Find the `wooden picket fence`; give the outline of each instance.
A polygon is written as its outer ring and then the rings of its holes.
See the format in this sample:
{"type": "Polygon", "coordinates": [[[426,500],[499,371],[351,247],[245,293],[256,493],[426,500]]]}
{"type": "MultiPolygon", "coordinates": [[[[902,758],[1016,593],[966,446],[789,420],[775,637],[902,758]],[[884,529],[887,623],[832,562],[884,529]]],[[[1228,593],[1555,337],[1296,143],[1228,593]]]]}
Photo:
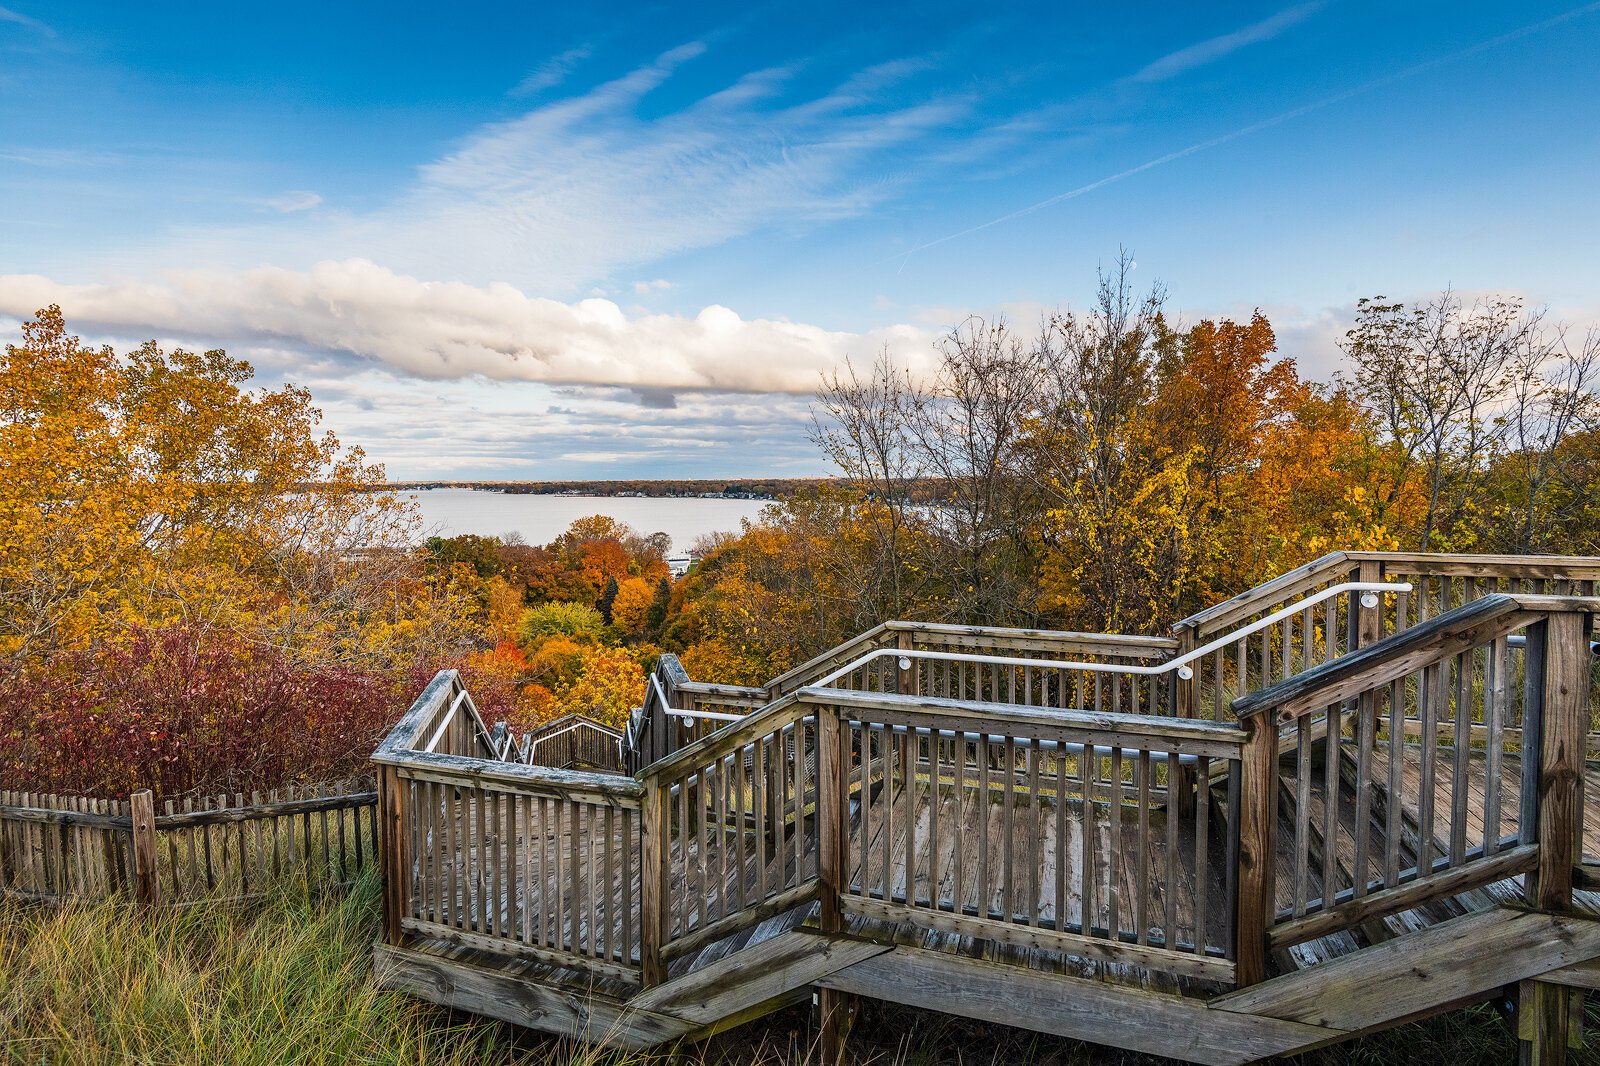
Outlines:
{"type": "Polygon", "coordinates": [[[150,792],[142,791],[124,800],[0,790],[0,891],[5,897],[41,902],[62,902],[124,896],[148,905],[188,903],[207,898],[237,900],[255,898],[286,877],[298,877],[333,886],[347,886],[377,856],[376,794],[369,779],[251,793],[167,801],[158,809],[150,792]]]}

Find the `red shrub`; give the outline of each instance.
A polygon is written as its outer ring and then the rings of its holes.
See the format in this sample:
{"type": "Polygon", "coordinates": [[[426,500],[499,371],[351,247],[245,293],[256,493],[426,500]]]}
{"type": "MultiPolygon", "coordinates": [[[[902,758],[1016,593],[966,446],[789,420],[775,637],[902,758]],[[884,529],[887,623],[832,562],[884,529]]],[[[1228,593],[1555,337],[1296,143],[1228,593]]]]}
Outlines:
{"type": "Polygon", "coordinates": [[[115,796],[148,786],[163,795],[260,791],[292,782],[319,781],[366,772],[368,757],[384,732],[398,720],[415,692],[411,678],[392,678],[345,669],[301,666],[278,650],[225,635],[172,629],[142,632],[129,642],[64,656],[27,671],[0,687],[0,783],[9,788],[115,796]]]}

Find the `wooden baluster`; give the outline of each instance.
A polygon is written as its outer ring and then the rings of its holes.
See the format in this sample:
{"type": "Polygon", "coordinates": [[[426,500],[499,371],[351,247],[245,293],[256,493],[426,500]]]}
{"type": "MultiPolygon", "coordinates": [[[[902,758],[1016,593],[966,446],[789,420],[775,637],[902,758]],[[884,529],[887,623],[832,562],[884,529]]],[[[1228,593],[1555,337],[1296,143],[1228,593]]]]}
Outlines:
{"type": "Polygon", "coordinates": [[[1476,658],[1476,650],[1470,649],[1455,655],[1453,668],[1455,673],[1453,730],[1454,758],[1452,769],[1449,865],[1453,867],[1466,861],[1471,733],[1473,721],[1472,697],[1476,658]]]}
{"type": "Polygon", "coordinates": [[[1506,637],[1498,636],[1490,645],[1485,666],[1484,697],[1484,716],[1487,736],[1484,817],[1484,853],[1487,858],[1498,852],[1501,837],[1502,803],[1501,777],[1503,772],[1504,732],[1506,713],[1507,685],[1506,679],[1507,653],[1506,637]]]}
{"type": "Polygon", "coordinates": [[[1295,832],[1294,836],[1295,870],[1293,881],[1293,913],[1296,918],[1306,914],[1309,893],[1310,802],[1312,737],[1309,715],[1301,715],[1295,722],[1296,737],[1295,748],[1295,832]]]}
{"type": "Polygon", "coordinates": [[[1339,818],[1340,796],[1340,752],[1342,732],[1342,706],[1334,703],[1326,711],[1323,751],[1324,760],[1323,807],[1322,909],[1331,909],[1338,894],[1337,873],[1338,838],[1341,828],[1339,818]]]}
{"type": "Polygon", "coordinates": [[[1208,756],[1202,755],[1197,757],[1196,775],[1200,785],[1196,798],[1194,829],[1194,860],[1193,867],[1195,874],[1194,949],[1197,954],[1204,954],[1209,943],[1208,928],[1209,853],[1210,761],[1208,756]]]}
{"type": "Polygon", "coordinates": [[[1422,728],[1419,747],[1420,769],[1419,776],[1418,821],[1419,842],[1417,860],[1418,877],[1426,876],[1431,872],[1434,847],[1436,771],[1438,748],[1438,731],[1439,713],[1444,701],[1443,667],[1436,663],[1425,667],[1421,673],[1420,707],[1422,728]]]}
{"type": "Polygon", "coordinates": [[[1401,677],[1389,685],[1390,716],[1389,721],[1388,779],[1385,800],[1385,841],[1384,886],[1388,888],[1399,885],[1401,844],[1402,774],[1405,752],[1406,704],[1407,680],[1401,677]]]}

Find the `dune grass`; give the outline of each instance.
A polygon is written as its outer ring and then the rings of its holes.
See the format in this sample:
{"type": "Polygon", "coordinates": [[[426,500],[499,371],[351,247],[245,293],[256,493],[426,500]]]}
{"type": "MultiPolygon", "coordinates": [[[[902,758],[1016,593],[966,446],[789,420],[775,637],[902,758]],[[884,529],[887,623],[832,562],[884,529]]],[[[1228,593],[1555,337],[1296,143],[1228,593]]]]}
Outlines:
{"type": "MultiPolygon", "coordinates": [[[[50,909],[0,903],[0,1061],[7,1064],[201,1066],[216,1064],[436,1064],[442,1066],[634,1066],[667,1062],[725,1066],[795,1066],[816,1060],[807,1011],[797,1008],[691,1048],[646,1055],[599,1052],[373,988],[369,949],[377,930],[378,884],[370,873],[349,893],[334,895],[296,884],[252,905],[204,903],[151,916],[118,901],[50,909]]],[[[1044,1066],[1150,1066],[1160,1060],[981,1023],[866,1003],[852,1039],[852,1056],[859,1061],[910,1066],[1029,1063],[1044,1066]]],[[[1293,1060],[1311,1066],[1446,1062],[1459,1066],[1515,1061],[1515,1043],[1507,1026],[1485,1005],[1293,1060]]],[[[1577,1064],[1600,1064],[1593,1051],[1573,1056],[1577,1064]]]]}
{"type": "Polygon", "coordinates": [[[576,1049],[518,1047],[516,1034],[507,1026],[451,1014],[398,994],[376,991],[370,979],[370,955],[377,905],[377,883],[370,875],[340,898],[289,887],[250,907],[206,902],[151,918],[121,901],[48,910],[10,906],[0,913],[0,1048],[6,1062],[82,1064],[284,1064],[340,1062],[364,1064],[582,1062],[576,1049]]]}

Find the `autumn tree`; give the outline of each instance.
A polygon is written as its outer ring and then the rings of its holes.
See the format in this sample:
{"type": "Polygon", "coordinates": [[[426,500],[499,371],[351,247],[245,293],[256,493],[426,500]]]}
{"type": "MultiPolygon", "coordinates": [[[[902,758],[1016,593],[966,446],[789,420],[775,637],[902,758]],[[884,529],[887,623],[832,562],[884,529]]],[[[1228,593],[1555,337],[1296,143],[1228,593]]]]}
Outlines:
{"type": "Polygon", "coordinates": [[[182,623],[193,633],[227,630],[249,634],[304,660],[380,668],[411,660],[430,640],[446,647],[455,636],[450,594],[430,587],[406,549],[416,528],[411,511],[383,487],[383,470],[317,428],[320,416],[304,388],[249,389],[250,365],[220,352],[163,351],[152,342],[120,357],[108,347],[90,350],[69,333],[59,308],[51,307],[23,326],[21,344],[8,344],[0,368],[0,523],[7,531],[7,549],[0,561],[0,651],[11,664],[116,637],[135,627],[182,623]]]}

